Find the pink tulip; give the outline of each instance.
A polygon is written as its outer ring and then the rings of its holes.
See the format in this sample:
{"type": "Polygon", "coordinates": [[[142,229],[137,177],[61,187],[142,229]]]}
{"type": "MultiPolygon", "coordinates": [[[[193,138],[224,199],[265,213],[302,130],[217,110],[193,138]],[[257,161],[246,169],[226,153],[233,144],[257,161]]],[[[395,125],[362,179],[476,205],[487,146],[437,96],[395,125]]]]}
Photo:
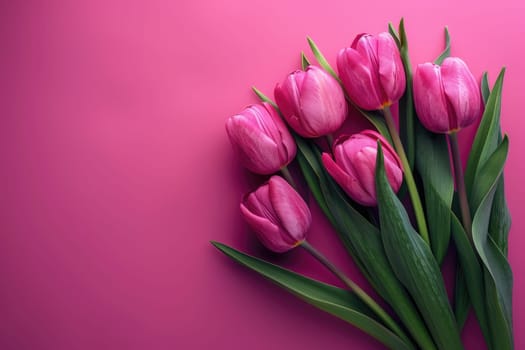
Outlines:
{"type": "Polygon", "coordinates": [[[311,223],[311,214],[307,205],[298,193],[282,178],[278,176],[272,176],[269,181],[258,188],[257,190],[246,196],[241,206],[241,211],[246,221],[255,232],[262,243],[269,249],[276,252],[285,252],[295,247],[305,240],[306,235],[311,223]]]}
{"type": "Polygon", "coordinates": [[[234,149],[238,154],[243,165],[254,173],[263,174],[270,174],[274,173],[290,163],[296,155],[296,146],[294,141],[286,126],[272,106],[267,103],[263,103],[248,107],[239,114],[230,117],[226,123],[226,130],[234,149]]]}
{"type": "Polygon", "coordinates": [[[417,114],[422,124],[428,129],[436,133],[451,133],[472,124],[481,116],[482,108],[479,86],[463,60],[453,57],[449,57],[444,60],[441,66],[431,63],[419,64],[413,79],[414,99],[417,114]]]}
{"type": "Polygon", "coordinates": [[[337,81],[330,75],[323,70],[315,66],[309,66],[306,71],[298,71],[291,73],[281,85],[277,84],[274,93],[277,104],[288,124],[299,134],[304,137],[314,138],[332,133],[340,128],[346,117],[347,113],[347,104],[341,87],[337,81]]]}
{"type": "Polygon", "coordinates": [[[403,64],[397,47],[391,35],[385,32],[377,35],[363,34],[356,36],[350,48],[341,49],[337,58],[337,65],[340,77],[351,100],[360,108],[366,110],[373,110],[382,109],[398,101],[404,93],[406,82],[403,64]]]}
{"type": "Polygon", "coordinates": [[[334,154],[335,162],[328,153],[323,153],[322,158],[323,163],[327,171],[352,199],[361,204],[367,206],[373,206],[377,205],[375,185],[375,175],[377,148],[377,139],[381,142],[383,149],[386,174],[390,184],[395,192],[399,191],[403,178],[402,165],[396,153],[386,140],[377,132],[370,130],[365,130],[363,132],[349,136],[342,136],[338,138],[334,144],[334,154]]]}

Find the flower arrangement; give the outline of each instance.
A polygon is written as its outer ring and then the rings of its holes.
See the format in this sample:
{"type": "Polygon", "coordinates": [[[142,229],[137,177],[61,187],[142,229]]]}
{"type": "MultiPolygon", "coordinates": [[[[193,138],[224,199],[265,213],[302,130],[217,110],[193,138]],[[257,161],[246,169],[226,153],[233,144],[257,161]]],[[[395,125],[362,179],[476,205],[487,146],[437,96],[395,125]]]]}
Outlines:
{"type": "Polygon", "coordinates": [[[242,216],[265,247],[279,254],[298,247],[306,250],[344,283],[346,289],[337,288],[295,273],[217,242],[212,242],[220,251],[318,308],[352,324],[392,349],[463,349],[460,333],[468,312],[472,306],[489,349],[513,349],[512,316],[512,273],[507,257],[510,218],[504,195],[503,169],[509,145],[499,126],[504,68],[490,89],[486,73],[479,84],[462,58],[450,57],[450,35],[445,28],[445,49],[434,62],[419,64],[414,73],[409,58],[406,32],[402,19],[397,29],[390,24],[389,31],[378,35],[362,34],[357,36],[350,47],[342,49],[337,56],[337,75],[312,40],[307,39],[318,64],[313,66],[302,53],[302,69],[292,73],[274,89],[275,102],[254,88],[261,101],[227,120],[226,130],[234,149],[243,165],[252,172],[270,176],[267,181],[243,199],[240,207],[242,216]],[[389,312],[307,241],[307,235],[312,221],[308,201],[299,194],[296,185],[299,175],[307,185],[311,194],[337,233],[342,243],[365,277],[393,311],[389,312]],[[447,295],[440,266],[451,245],[456,247],[459,262],[456,273],[455,296],[452,304],[447,295]],[[347,117],[349,109],[355,109],[376,128],[333,138],[347,117]],[[460,156],[457,131],[479,122],[464,172],[460,156]],[[293,174],[287,169],[290,162],[297,162],[301,174],[293,174]],[[392,109],[398,109],[399,127],[395,124],[392,109]]]}

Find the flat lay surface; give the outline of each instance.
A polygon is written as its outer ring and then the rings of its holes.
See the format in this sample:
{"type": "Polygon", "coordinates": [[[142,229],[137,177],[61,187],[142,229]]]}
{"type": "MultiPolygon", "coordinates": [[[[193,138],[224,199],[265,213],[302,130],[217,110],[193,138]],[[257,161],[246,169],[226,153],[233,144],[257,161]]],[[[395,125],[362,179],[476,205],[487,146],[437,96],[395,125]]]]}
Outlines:
{"type": "MultiPolygon", "coordinates": [[[[216,240],[340,287],[341,283],[303,251],[295,250],[279,256],[262,248],[240,216],[239,203],[245,192],[252,190],[264,179],[243,171],[231,149],[224,126],[226,119],[258,100],[250,89],[254,85],[269,96],[287,74],[300,67],[300,51],[313,60],[305,36],[313,38],[334,68],[337,52],[361,32],[380,33],[404,16],[413,64],[431,61],[444,49],[443,27],[448,26],[452,39],[452,55],[463,58],[477,79],[487,70],[491,84],[502,66],[507,68],[503,91],[502,128],[510,137],[510,151],[505,172],[507,198],[513,220],[508,255],[514,273],[514,315],[515,349],[525,348],[525,305],[524,214],[523,158],[525,123],[522,115],[525,42],[523,20],[525,5],[519,0],[503,0],[496,3],[444,1],[432,4],[422,1],[380,1],[354,2],[331,0],[322,3],[299,1],[162,1],[93,1],[81,3],[54,0],[47,2],[5,2],[0,5],[1,84],[0,103],[0,289],[0,349],[375,349],[383,346],[355,328],[306,304],[224,257],[208,241],[216,240]]],[[[371,291],[318,208],[312,204],[312,225],[308,239],[365,288],[371,291]]],[[[467,349],[484,349],[481,333],[472,314],[462,335],[467,349]]],[[[474,131],[472,126],[458,134],[465,156],[474,131]]],[[[442,269],[453,270],[456,257],[451,253],[442,269]]],[[[359,120],[347,127],[359,129],[359,120]]]]}

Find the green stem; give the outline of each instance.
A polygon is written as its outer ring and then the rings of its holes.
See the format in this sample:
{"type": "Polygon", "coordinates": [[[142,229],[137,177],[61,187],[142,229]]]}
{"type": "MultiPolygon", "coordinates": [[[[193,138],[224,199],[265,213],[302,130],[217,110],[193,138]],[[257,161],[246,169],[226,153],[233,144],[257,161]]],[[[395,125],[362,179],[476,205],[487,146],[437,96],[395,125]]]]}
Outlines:
{"type": "Polygon", "coordinates": [[[369,295],[350,279],[320,252],[305,240],[299,245],[303,248],[320,262],[337,277],[367,305],[370,309],[376,313],[385,324],[389,328],[402,339],[410,344],[410,341],[402,330],[383,308],[372,299],[369,295]]]}
{"type": "Polygon", "coordinates": [[[393,143],[402,164],[405,179],[412,203],[420,235],[425,240],[428,245],[430,245],[430,241],[427,226],[426,220],[423,209],[422,204],[409,163],[397,130],[389,107],[385,107],[383,110],[386,123],[392,138],[393,143]]]}
{"type": "Polygon", "coordinates": [[[297,190],[297,187],[295,182],[287,166],[285,166],[280,169],[280,171],[281,173],[286,180],[293,188],[297,190]]]}
{"type": "Polygon", "coordinates": [[[459,197],[460,206],[462,222],[465,229],[470,240],[472,240],[472,222],[468,200],[464,178],[464,175],[462,165],[457,136],[457,132],[453,132],[448,135],[450,142],[452,156],[453,160],[455,181],[459,197]]]}

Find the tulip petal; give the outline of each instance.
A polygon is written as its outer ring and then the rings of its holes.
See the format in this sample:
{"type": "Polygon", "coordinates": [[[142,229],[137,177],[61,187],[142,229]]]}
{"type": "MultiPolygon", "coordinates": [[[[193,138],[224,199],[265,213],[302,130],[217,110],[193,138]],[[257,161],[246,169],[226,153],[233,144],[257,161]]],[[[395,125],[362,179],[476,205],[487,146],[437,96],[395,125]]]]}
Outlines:
{"type": "Polygon", "coordinates": [[[379,78],[384,95],[383,98],[383,103],[387,103],[390,104],[400,99],[405,90],[406,82],[404,68],[398,49],[392,37],[389,33],[380,33],[377,37],[377,49],[379,78]]]}
{"type": "Polygon", "coordinates": [[[351,176],[347,173],[333,160],[331,156],[324,152],[322,156],[322,161],[325,168],[332,177],[341,187],[353,200],[357,202],[365,205],[362,201],[363,196],[359,181],[356,177],[351,176]]]}
{"type": "Polygon", "coordinates": [[[276,102],[282,114],[291,128],[304,137],[316,137],[316,136],[309,127],[304,125],[300,99],[300,93],[298,85],[303,83],[303,76],[293,72],[282,84],[277,84],[274,90],[274,94],[276,102]]]}
{"type": "Polygon", "coordinates": [[[235,151],[239,155],[240,159],[244,166],[255,173],[264,174],[270,174],[279,170],[281,166],[278,154],[278,147],[274,140],[264,134],[255,122],[247,119],[244,115],[237,115],[232,117],[227,121],[226,126],[227,132],[235,151]]]}
{"type": "Polygon", "coordinates": [[[394,192],[398,193],[397,192],[401,186],[403,179],[403,175],[402,166],[396,154],[389,154],[386,149],[385,145],[382,143],[383,148],[384,152],[384,161],[386,174],[389,182],[394,192]]]}
{"type": "Polygon", "coordinates": [[[263,115],[261,117],[264,127],[267,133],[280,147],[278,147],[278,154],[281,166],[285,166],[292,161],[296,154],[296,145],[294,140],[287,127],[275,109],[269,103],[262,103],[270,117],[269,119],[263,115]]]}
{"type": "Polygon", "coordinates": [[[465,62],[458,58],[452,57],[445,59],[441,67],[441,71],[444,90],[450,105],[454,112],[455,118],[454,125],[450,125],[450,129],[459,129],[468,126],[478,119],[481,115],[481,102],[480,89],[472,74],[469,70],[465,62]]]}
{"type": "Polygon", "coordinates": [[[244,218],[247,223],[253,230],[263,245],[274,252],[284,252],[290,250],[294,245],[284,240],[283,237],[284,236],[278,226],[268,220],[267,218],[258,216],[251,212],[248,208],[241,204],[240,208],[244,218]]]}
{"type": "Polygon", "coordinates": [[[375,206],[377,203],[375,185],[375,162],[377,154],[377,148],[371,146],[360,149],[362,150],[353,154],[352,160],[357,174],[357,178],[360,184],[360,189],[361,187],[359,202],[364,205],[371,206],[375,206]]]}
{"type": "Polygon", "coordinates": [[[327,73],[321,69],[315,66],[310,66],[304,77],[303,84],[301,88],[301,106],[303,118],[303,126],[317,137],[331,133],[340,128],[346,117],[347,111],[347,106],[342,89],[337,81],[327,73]]]}
{"type": "Polygon", "coordinates": [[[355,50],[350,48],[340,50],[337,60],[338,71],[342,81],[351,100],[359,107],[366,110],[375,110],[381,108],[382,103],[380,94],[378,96],[378,83],[377,78],[374,78],[373,69],[370,65],[369,59],[365,57],[355,50]]]}
{"type": "Polygon", "coordinates": [[[309,208],[299,194],[282,178],[278,176],[273,176],[269,181],[269,197],[273,207],[282,225],[289,236],[282,238],[291,244],[304,240],[311,223],[311,216],[309,208]]]}
{"type": "Polygon", "coordinates": [[[449,115],[447,99],[443,88],[440,67],[431,63],[419,64],[413,79],[414,100],[417,114],[424,127],[436,133],[445,133],[449,131],[449,115]]]}
{"type": "Polygon", "coordinates": [[[256,191],[246,196],[243,202],[246,208],[256,215],[267,218],[269,221],[278,226],[280,225],[280,221],[272,206],[269,196],[269,187],[268,183],[261,185],[256,191]]]}

